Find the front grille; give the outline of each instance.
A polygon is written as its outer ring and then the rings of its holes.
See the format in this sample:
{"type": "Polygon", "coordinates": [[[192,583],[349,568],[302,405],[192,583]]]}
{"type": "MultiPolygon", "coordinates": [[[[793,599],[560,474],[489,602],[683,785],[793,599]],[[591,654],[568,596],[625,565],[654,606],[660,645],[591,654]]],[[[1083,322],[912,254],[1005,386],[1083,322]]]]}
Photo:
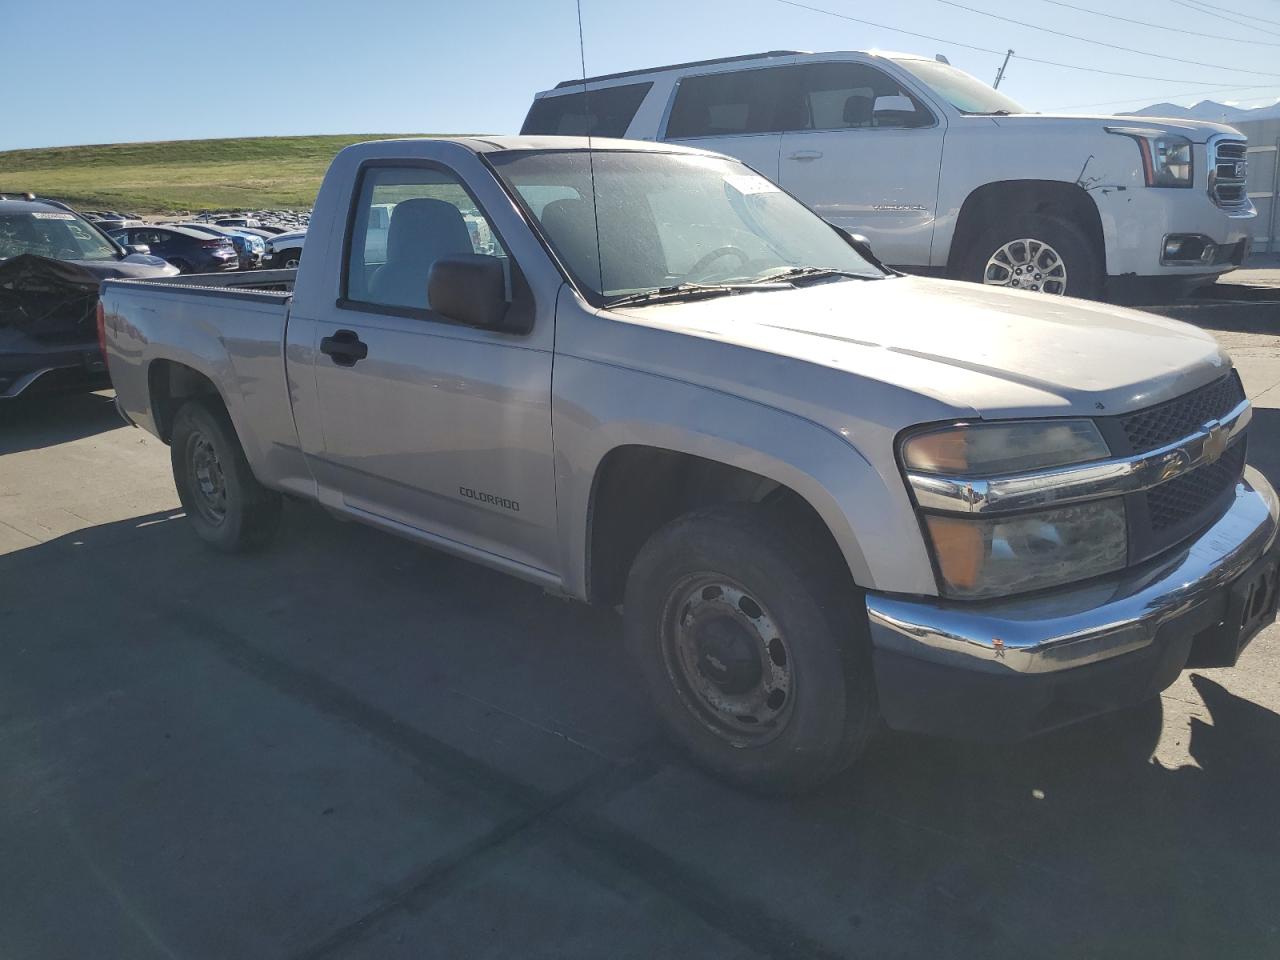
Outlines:
{"type": "Polygon", "coordinates": [[[1237,442],[1218,460],[1175,478],[1146,492],[1146,500],[1152,533],[1158,534],[1183,525],[1211,507],[1233,488],[1243,472],[1246,446],[1244,442],[1237,442]]]}
{"type": "Polygon", "coordinates": [[[1246,398],[1237,372],[1233,370],[1227,376],[1178,398],[1122,418],[1121,425],[1131,447],[1130,453],[1144,453],[1177,441],[1195,432],[1208,421],[1222,418],[1246,398]]]}
{"type": "Polygon", "coordinates": [[[1221,140],[1210,143],[1209,172],[1208,186],[1211,197],[1219,206],[1230,208],[1243,206],[1248,203],[1247,186],[1247,145],[1245,141],[1221,140]]]}

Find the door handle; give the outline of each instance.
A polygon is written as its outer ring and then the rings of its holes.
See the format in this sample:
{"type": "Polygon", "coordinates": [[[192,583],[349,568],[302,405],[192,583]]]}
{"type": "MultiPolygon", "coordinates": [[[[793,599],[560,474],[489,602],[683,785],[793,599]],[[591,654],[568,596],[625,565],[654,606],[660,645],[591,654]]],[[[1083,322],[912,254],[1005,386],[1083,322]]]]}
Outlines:
{"type": "Polygon", "coordinates": [[[798,161],[809,161],[821,158],[823,153],[817,150],[802,150],[794,152],[788,156],[788,159],[798,161]]]}
{"type": "Polygon", "coordinates": [[[320,351],[329,356],[335,364],[348,367],[353,366],[358,361],[366,358],[368,354],[368,345],[361,341],[356,333],[350,330],[338,330],[331,336],[325,337],[321,340],[320,351]]]}

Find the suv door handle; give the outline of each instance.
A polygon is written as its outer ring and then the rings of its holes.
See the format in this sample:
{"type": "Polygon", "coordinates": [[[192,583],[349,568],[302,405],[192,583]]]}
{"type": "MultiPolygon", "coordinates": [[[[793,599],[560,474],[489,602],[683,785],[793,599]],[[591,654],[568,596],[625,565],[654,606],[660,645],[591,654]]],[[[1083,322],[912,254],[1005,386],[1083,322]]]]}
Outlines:
{"type": "Polygon", "coordinates": [[[798,161],[808,161],[818,159],[822,157],[823,153],[817,150],[800,150],[789,155],[787,159],[798,161]]]}
{"type": "Polygon", "coordinates": [[[335,364],[348,367],[353,366],[358,361],[366,358],[368,354],[367,344],[361,341],[356,333],[350,330],[338,330],[331,336],[325,337],[321,340],[320,351],[329,356],[335,364]]]}

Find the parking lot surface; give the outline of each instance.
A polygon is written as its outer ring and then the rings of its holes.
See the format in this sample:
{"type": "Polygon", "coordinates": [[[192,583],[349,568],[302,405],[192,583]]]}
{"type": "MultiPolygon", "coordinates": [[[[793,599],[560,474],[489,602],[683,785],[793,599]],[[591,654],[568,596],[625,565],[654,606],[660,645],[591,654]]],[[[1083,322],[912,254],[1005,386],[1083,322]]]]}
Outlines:
{"type": "MultiPolygon", "coordinates": [[[[314,508],[290,506],[278,544],[255,558],[226,558],[203,549],[180,516],[163,444],[119,422],[105,393],[0,409],[0,958],[23,958],[818,957],[1274,957],[1280,955],[1280,688],[1280,629],[1259,635],[1235,669],[1187,671],[1158,701],[1014,747],[981,747],[886,733],[855,770],[806,800],[764,800],[732,790],[693,769],[664,745],[620,646],[616,614],[555,600],[529,585],[332,518],[314,508]]],[[[1256,409],[1249,459],[1280,485],[1280,318],[1263,306],[1216,331],[1235,356],[1256,409]]]]}

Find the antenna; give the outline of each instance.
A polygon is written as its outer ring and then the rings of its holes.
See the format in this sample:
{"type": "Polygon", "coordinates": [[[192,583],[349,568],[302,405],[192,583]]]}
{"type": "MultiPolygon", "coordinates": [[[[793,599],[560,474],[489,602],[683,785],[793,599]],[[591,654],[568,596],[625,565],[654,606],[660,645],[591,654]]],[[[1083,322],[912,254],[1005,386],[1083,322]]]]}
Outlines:
{"type": "Polygon", "coordinates": [[[994,89],[998,89],[1000,83],[1003,77],[1009,61],[1014,54],[1014,49],[1008,49],[1003,62],[997,73],[993,86],[994,89]]]}
{"type": "Polygon", "coordinates": [[[601,246],[596,185],[594,171],[594,163],[592,141],[593,116],[590,109],[585,58],[585,48],[582,15],[582,0],[576,0],[583,93],[584,115],[586,119],[586,132],[593,219],[597,252],[597,263],[599,291],[604,296],[603,261],[601,246]]]}

